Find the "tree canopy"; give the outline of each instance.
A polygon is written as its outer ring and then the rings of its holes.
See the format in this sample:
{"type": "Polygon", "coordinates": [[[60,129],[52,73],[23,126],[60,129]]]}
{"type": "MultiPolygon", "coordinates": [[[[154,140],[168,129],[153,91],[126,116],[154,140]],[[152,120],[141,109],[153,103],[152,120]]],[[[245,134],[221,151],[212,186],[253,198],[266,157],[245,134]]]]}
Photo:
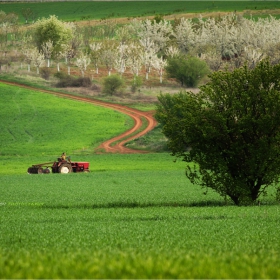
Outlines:
{"type": "Polygon", "coordinates": [[[74,31],[74,25],[70,23],[66,23],[61,21],[55,16],[51,16],[47,19],[43,18],[43,19],[37,21],[34,26],[34,40],[39,51],[43,51],[43,47],[47,42],[51,42],[53,47],[53,54],[57,53],[62,50],[63,45],[65,45],[72,39],[74,31]]]}
{"type": "Polygon", "coordinates": [[[192,183],[213,189],[223,196],[229,196],[237,206],[242,203],[251,203],[257,200],[261,193],[265,193],[268,186],[278,182],[280,171],[280,65],[271,65],[267,59],[259,63],[255,68],[250,70],[247,66],[237,69],[232,72],[215,72],[210,75],[210,81],[200,88],[200,92],[196,94],[190,92],[174,94],[163,94],[159,96],[159,103],[156,114],[156,118],[162,125],[164,134],[169,140],[169,146],[174,156],[181,158],[188,163],[186,170],[186,175],[192,183]]]}

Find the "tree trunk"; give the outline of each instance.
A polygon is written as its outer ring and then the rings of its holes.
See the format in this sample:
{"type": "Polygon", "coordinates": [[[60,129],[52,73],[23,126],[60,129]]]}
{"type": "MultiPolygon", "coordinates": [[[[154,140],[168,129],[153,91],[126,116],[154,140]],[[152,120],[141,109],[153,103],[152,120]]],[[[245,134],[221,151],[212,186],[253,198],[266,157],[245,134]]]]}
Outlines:
{"type": "Polygon", "coordinates": [[[260,179],[259,178],[257,184],[252,186],[251,191],[251,198],[253,202],[256,201],[259,195],[259,193],[262,183],[260,179]]]}
{"type": "Polygon", "coordinates": [[[239,196],[232,195],[228,194],[228,195],[232,200],[235,204],[235,205],[239,205],[240,203],[239,196]]]}

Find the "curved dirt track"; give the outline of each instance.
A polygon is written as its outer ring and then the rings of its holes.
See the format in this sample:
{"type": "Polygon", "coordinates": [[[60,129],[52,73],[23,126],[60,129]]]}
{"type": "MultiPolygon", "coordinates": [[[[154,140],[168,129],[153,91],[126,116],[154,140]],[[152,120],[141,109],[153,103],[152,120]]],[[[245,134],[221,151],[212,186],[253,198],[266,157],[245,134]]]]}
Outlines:
{"type": "Polygon", "coordinates": [[[99,146],[95,151],[102,153],[102,152],[113,153],[146,153],[149,151],[131,149],[124,146],[130,140],[140,137],[144,135],[155,127],[157,123],[153,116],[152,112],[145,112],[135,109],[127,107],[122,105],[110,103],[106,102],[83,97],[74,96],[70,94],[62,93],[49,90],[40,89],[38,88],[25,85],[19,83],[0,80],[1,83],[12,85],[47,93],[52,94],[58,96],[62,98],[66,98],[83,102],[89,103],[100,106],[113,109],[129,116],[134,120],[134,126],[128,130],[121,134],[113,138],[106,141],[99,146]],[[146,119],[147,124],[144,129],[143,119],[146,119]],[[141,130],[138,132],[136,131],[141,130]]]}

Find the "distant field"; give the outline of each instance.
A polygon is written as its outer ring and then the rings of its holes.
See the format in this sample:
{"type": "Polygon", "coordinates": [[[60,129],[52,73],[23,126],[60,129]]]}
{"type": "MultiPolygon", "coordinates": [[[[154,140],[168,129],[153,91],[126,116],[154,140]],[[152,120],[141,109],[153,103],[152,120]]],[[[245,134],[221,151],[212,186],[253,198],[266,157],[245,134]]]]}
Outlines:
{"type": "Polygon", "coordinates": [[[230,12],[246,10],[267,10],[280,9],[280,1],[161,1],[161,4],[157,1],[85,1],[71,2],[66,1],[62,2],[40,2],[36,3],[32,2],[24,3],[0,3],[0,10],[7,12],[16,12],[20,17],[20,22],[24,24],[24,19],[21,14],[22,8],[30,8],[34,11],[38,18],[47,17],[50,15],[56,15],[59,19],[67,21],[79,21],[85,19],[97,19],[108,18],[149,16],[159,14],[167,15],[171,14],[194,13],[210,12],[225,11],[230,12]]]}

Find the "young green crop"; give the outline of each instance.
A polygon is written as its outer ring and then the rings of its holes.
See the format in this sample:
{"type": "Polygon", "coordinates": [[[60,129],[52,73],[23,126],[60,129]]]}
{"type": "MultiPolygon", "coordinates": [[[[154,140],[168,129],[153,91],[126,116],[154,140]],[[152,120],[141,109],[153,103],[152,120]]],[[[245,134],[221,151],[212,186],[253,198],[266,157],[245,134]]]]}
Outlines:
{"type": "Polygon", "coordinates": [[[0,116],[1,120],[0,127],[1,132],[0,136],[1,156],[23,156],[38,155],[57,155],[64,151],[68,153],[91,151],[103,141],[123,132],[128,129],[132,124],[132,119],[113,110],[84,103],[60,98],[47,94],[21,88],[0,84],[0,116]]]}
{"type": "Polygon", "coordinates": [[[279,278],[280,270],[278,265],[280,249],[279,242],[279,207],[268,197],[261,206],[249,207],[236,207],[228,204],[212,191],[206,199],[200,188],[196,188],[189,184],[181,170],[169,170],[167,165],[160,170],[142,170],[139,164],[139,170],[93,172],[86,174],[15,175],[11,176],[1,176],[0,220],[1,224],[0,253],[0,278],[7,278],[173,278],[279,278]]]}
{"type": "Polygon", "coordinates": [[[216,12],[223,11],[230,12],[246,10],[256,10],[279,9],[280,5],[277,1],[200,1],[162,1],[159,6],[158,1],[83,1],[42,2],[14,3],[5,3],[5,5],[1,5],[1,10],[7,13],[14,12],[19,15],[21,24],[26,22],[22,15],[22,9],[29,8],[36,14],[38,18],[47,17],[50,15],[56,15],[60,20],[69,21],[76,21],[88,19],[97,19],[108,18],[127,17],[150,16],[186,13],[216,12]]]}

